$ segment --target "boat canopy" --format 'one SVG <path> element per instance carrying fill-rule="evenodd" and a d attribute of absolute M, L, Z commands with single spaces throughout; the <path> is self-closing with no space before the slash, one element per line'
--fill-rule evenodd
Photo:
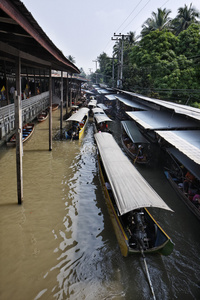
<path fill-rule="evenodd" d="M 157 111 L 153 110 L 148 110 L 150 111 L 128 111 L 125 113 L 129 115 L 129 116 L 143 127 L 146 129 L 155 130 L 165 130 L 183 128 L 185 129 L 190 128 L 195 128 L 199 127 L 198 122 L 194 120 L 189 120 L 179 115 L 176 115 L 172 112 Z"/>
<path fill-rule="evenodd" d="M 109 94 L 111 95 L 106 95 L 105 98 L 110 101 L 112 101 L 116 100 L 116 94 Z"/>
<path fill-rule="evenodd" d="M 199 180 L 200 180 L 200 169 L 199 164 L 195 163 L 194 161 L 190 159 L 184 154 L 177 149 L 172 147 L 170 147 L 166 149 L 167 152 L 174 157 L 191 173 Z"/>
<path fill-rule="evenodd" d="M 163 138 L 169 143 L 175 147 L 187 156 L 196 163 L 200 165 L 200 130 L 181 130 L 177 131 L 156 131 L 157 134 Z"/>
<path fill-rule="evenodd" d="M 102 122 L 105 122 L 112 121 L 105 113 L 102 109 L 97 107 L 97 108 L 92 109 L 94 116 L 95 119 L 98 124 Z"/>
<path fill-rule="evenodd" d="M 97 100 L 93 99 L 89 101 L 91 102 L 88 103 L 88 106 L 91 106 L 96 107 L 97 103 Z"/>
<path fill-rule="evenodd" d="M 121 123 L 126 133 L 129 137 L 133 143 L 149 143 L 147 139 L 142 135 L 134 121 L 129 120 L 127 121 L 121 121 Z"/>
<path fill-rule="evenodd" d="M 120 148 L 111 134 L 103 132 L 95 134 L 95 138 L 106 173 L 113 192 L 120 216 L 128 212 L 139 208 L 148 207 L 155 207 L 164 209 L 172 211 L 168 206 L 141 175 L 134 166 L 125 155 Z"/>
<path fill-rule="evenodd" d="M 86 115 L 88 114 L 89 109 L 85 107 L 83 108 L 81 108 L 75 113 L 66 120 L 67 121 L 74 121 L 81 122 L 85 116 Z"/>
<path fill-rule="evenodd" d="M 121 102 L 130 107 L 142 110 L 147 110 L 147 107 L 144 105 L 140 104 L 135 101 L 130 100 L 120 95 L 116 95 L 116 98 Z"/>
<path fill-rule="evenodd" d="M 98 107 L 104 110 L 107 110 L 108 108 L 105 104 L 101 103 L 98 103 L 97 106 Z"/>

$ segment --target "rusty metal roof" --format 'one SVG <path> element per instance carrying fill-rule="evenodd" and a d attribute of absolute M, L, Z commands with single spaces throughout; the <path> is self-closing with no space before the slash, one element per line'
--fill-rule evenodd
<path fill-rule="evenodd" d="M 61 50 L 59 50 L 42 29 L 21 1 L 17 0 L 0 0 L 0 56 L 4 56 L 6 52 L 6 54 L 12 56 L 19 56 L 26 61 L 31 61 L 35 63 L 47 65 L 51 66 L 52 69 L 75 73 L 80 73 L 79 69 L 64 56 Z M 38 58 L 35 61 L 34 58 Z"/>

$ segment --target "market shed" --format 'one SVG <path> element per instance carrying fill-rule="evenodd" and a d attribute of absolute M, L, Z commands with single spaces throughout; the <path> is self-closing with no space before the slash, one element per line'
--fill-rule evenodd
<path fill-rule="evenodd" d="M 18 202 L 20 204 L 23 198 L 22 171 L 22 129 L 21 106 L 22 95 L 21 84 L 22 74 L 33 74 L 35 79 L 42 75 L 48 86 L 49 92 L 50 111 L 49 112 L 49 150 L 52 150 L 52 83 L 51 70 L 57 70 L 63 72 L 76 73 L 80 73 L 79 69 L 64 56 L 62 52 L 58 49 L 45 33 L 21 1 L 17 0 L 0 0 L 0 75 L 1 85 L 5 87 L 6 98 L 9 99 L 8 84 L 8 79 L 10 78 L 15 79 L 16 85 L 15 110 L 15 124 L 17 140 L 16 143 L 17 170 Z M 62 95 L 63 79 L 61 75 L 61 105 L 63 102 Z"/>

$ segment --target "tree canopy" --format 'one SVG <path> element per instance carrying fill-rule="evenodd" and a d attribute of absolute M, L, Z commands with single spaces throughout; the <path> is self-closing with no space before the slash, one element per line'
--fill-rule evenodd
<path fill-rule="evenodd" d="M 141 93 L 151 96 L 178 102 L 183 104 L 191 102 L 188 104 L 200 107 L 200 31 L 199 12 L 190 5 L 189 7 L 185 6 L 178 9 L 177 15 L 174 20 L 170 18 L 171 11 L 164 8 L 152 13 L 151 17 L 146 20 L 143 25 L 140 38 L 138 41 L 133 32 L 128 33 L 130 38 L 124 41 L 123 46 L 123 89 Z M 96 71 L 107 76 L 106 82 L 110 84 L 114 69 L 115 86 L 118 78 L 118 67 L 120 64 L 121 51 L 122 47 L 120 41 L 117 41 L 113 48 L 113 59 L 109 58 L 106 53 L 99 54 L 98 60 L 100 68 Z"/>

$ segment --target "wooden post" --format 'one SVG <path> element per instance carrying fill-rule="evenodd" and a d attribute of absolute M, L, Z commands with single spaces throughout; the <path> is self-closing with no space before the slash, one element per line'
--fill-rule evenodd
<path fill-rule="evenodd" d="M 62 139 L 63 131 L 63 71 L 61 71 L 61 103 L 60 107 L 61 105 L 60 110 L 60 136 Z"/>
<path fill-rule="evenodd" d="M 18 204 L 21 204 L 23 199 L 23 180 L 22 159 L 23 148 L 22 139 L 22 123 L 21 102 L 21 59 L 19 58 L 16 64 L 16 85 L 17 95 L 14 100 L 15 102 L 15 119 L 16 139 L 16 160 L 17 180 L 17 186 L 18 200 Z"/>
<path fill-rule="evenodd" d="M 70 108 L 71 110 L 72 102 L 72 74 L 71 72 L 70 86 Z"/>
<path fill-rule="evenodd" d="M 68 118 L 68 105 L 69 107 L 68 102 L 68 98 L 69 94 L 68 96 L 69 90 L 69 83 L 68 72 L 67 74 L 66 89 L 66 115 Z"/>
<path fill-rule="evenodd" d="M 49 110 L 49 151 L 52 151 L 52 82 L 51 71 L 51 67 L 49 70 L 49 99 L 50 103 Z"/>

